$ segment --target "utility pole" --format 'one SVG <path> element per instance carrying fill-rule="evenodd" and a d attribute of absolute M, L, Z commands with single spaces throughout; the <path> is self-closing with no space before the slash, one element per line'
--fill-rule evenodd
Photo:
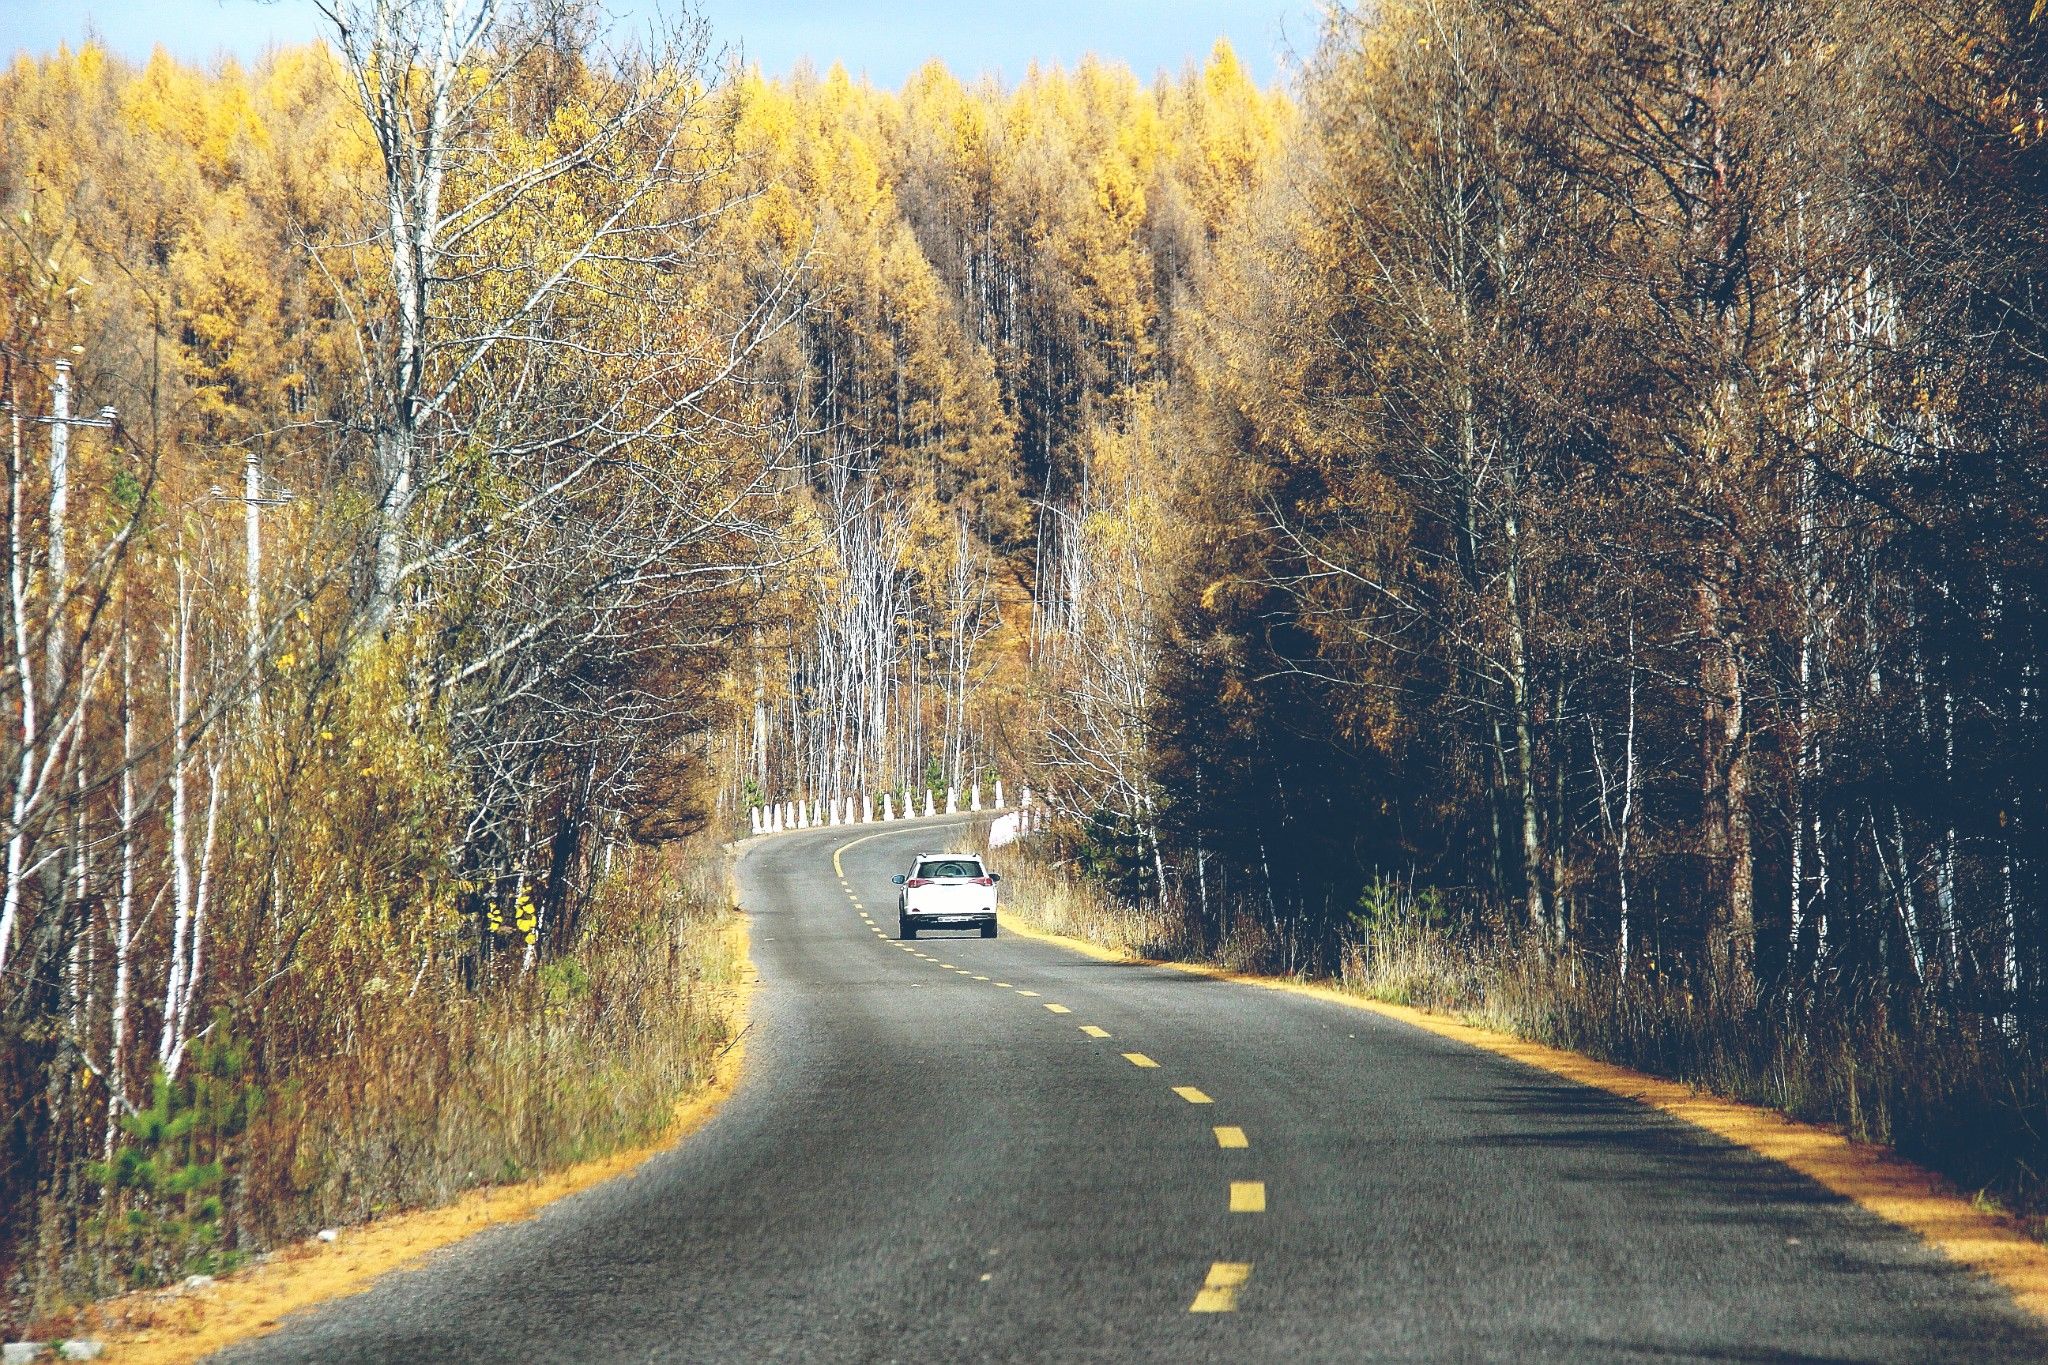
<path fill-rule="evenodd" d="M 765 800 L 768 786 L 767 763 L 768 726 L 766 700 L 765 669 L 763 657 L 763 637 L 760 618 L 762 608 L 763 576 L 757 572 L 752 575 L 756 594 L 753 611 L 751 651 L 755 676 L 753 700 L 753 764 L 755 781 Z"/>
<path fill-rule="evenodd" d="M 51 428 L 51 458 L 48 509 L 48 563 L 47 586 L 48 622 L 45 643 L 43 711 L 55 723 L 67 674 L 67 636 L 65 616 L 70 589 L 68 567 L 69 440 L 72 428 L 114 429 L 118 424 L 118 412 L 111 406 L 103 406 L 95 417 L 77 417 L 72 414 L 72 364 L 67 358 L 56 359 L 51 387 L 51 413 L 35 420 Z M 40 876 L 46 904 L 60 905 L 66 885 L 66 859 L 50 858 L 45 863 Z M 70 859 L 83 857 L 82 847 L 66 850 Z M 75 776 L 77 755 L 75 744 L 70 759 Z"/>
<path fill-rule="evenodd" d="M 45 705 L 53 708 L 64 682 L 66 638 L 62 612 L 68 592 L 67 524 L 69 493 L 69 438 L 72 427 L 111 429 L 118 425 L 118 412 L 111 406 L 103 406 L 92 419 L 71 416 L 71 361 L 58 358 L 51 389 L 52 412 L 36 421 L 51 427 L 51 454 L 48 529 L 48 591 L 50 619 L 45 645 Z"/>
<path fill-rule="evenodd" d="M 245 457 L 243 489 L 245 544 L 246 597 L 245 605 L 248 661 L 252 677 L 260 659 L 262 642 L 260 582 L 261 558 L 259 501 L 262 495 L 260 455 L 253 446 Z"/>

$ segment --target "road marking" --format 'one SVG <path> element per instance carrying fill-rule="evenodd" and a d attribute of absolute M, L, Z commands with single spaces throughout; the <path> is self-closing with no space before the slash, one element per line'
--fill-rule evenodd
<path fill-rule="evenodd" d="M 1052 1003 L 1045 1003 L 1044 1008 L 1053 1013 L 1058 1014 L 1066 1014 L 1071 1012 L 1069 1008 L 1063 1005 Z"/>
<path fill-rule="evenodd" d="M 1262 1213 L 1266 1211 L 1266 1188 L 1263 1181 L 1232 1181 L 1230 1185 L 1229 1211 L 1233 1213 Z"/>
<path fill-rule="evenodd" d="M 975 975 L 972 979 L 982 982 L 986 982 L 990 980 L 987 976 Z"/>
<path fill-rule="evenodd" d="M 1103 1039 L 1111 1037 L 1108 1031 L 1092 1024 L 1080 1026 L 1081 1031 L 1094 1038 Z"/>
<path fill-rule="evenodd" d="M 1157 1068 L 1159 1064 L 1148 1056 L 1137 1052 L 1127 1052 L 1122 1055 L 1135 1066 L 1142 1068 Z"/>
<path fill-rule="evenodd" d="M 1010 989 L 1011 983 L 1003 982 L 995 982 L 994 984 L 998 987 L 1004 989 Z"/>
<path fill-rule="evenodd" d="M 939 962 L 938 965 L 949 970 L 957 970 L 954 966 L 954 964 Z"/>
<path fill-rule="evenodd" d="M 1248 1139 L 1243 1129 L 1237 1126 L 1215 1126 L 1213 1130 L 1219 1148 L 1228 1149 L 1245 1149 L 1249 1147 Z"/>
<path fill-rule="evenodd" d="M 1033 991 L 1020 989 L 1015 992 L 1021 996 L 1030 997 L 1036 997 L 1040 993 Z"/>
<path fill-rule="evenodd" d="M 1252 1268 L 1250 1263 L 1214 1262 L 1210 1268 L 1203 1285 L 1187 1311 L 1204 1313 L 1236 1311 L 1238 1290 L 1248 1281 Z"/>
<path fill-rule="evenodd" d="M 1176 1086 L 1172 1088 L 1176 1094 L 1191 1104 L 1208 1104 L 1213 1103 L 1212 1098 L 1197 1088 L 1190 1086 Z"/>

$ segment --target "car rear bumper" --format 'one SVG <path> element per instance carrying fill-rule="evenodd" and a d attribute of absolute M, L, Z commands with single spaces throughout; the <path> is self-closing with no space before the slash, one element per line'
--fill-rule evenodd
<path fill-rule="evenodd" d="M 954 926 L 975 927 L 995 924 L 997 918 L 994 910 L 970 912 L 902 912 L 899 917 L 905 924 L 919 928 L 928 928 Z"/>

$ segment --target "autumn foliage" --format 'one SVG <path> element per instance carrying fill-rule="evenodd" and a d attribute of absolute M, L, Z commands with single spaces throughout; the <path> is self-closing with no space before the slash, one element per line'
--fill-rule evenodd
<path fill-rule="evenodd" d="M 698 841 L 741 833 L 753 803 L 957 789 L 999 771 L 1056 817 L 1040 857 L 1061 898 L 1181 951 L 1350 980 L 1752 1095 L 1898 1142 L 2014 1199 L 2038 1198 L 2044 986 L 2044 353 L 2046 24 L 2032 0 L 1874 2 L 1406 0 L 1334 12 L 1292 92 L 1260 89 L 1227 46 L 1148 82 L 1104 61 L 966 82 L 934 63 L 892 92 L 829 67 L 776 78 L 725 62 L 697 23 L 606 31 L 595 7 L 513 4 L 475 30 L 402 0 L 399 25 L 342 24 L 331 44 L 204 70 L 85 49 L 17 59 L 0 80 L 0 395 L 8 404 L 5 901 L 0 907 L 0 1293 L 24 1311 L 226 1260 L 299 1232 L 648 1136 L 718 1040 L 715 885 Z M 62 361 L 72 423 L 52 426 Z"/>

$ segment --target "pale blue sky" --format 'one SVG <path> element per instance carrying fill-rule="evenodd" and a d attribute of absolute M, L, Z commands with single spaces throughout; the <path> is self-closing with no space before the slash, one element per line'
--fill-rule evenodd
<path fill-rule="evenodd" d="M 1319 5 L 1313 0 L 856 0 L 702 0 L 719 42 L 741 46 L 749 59 L 778 74 L 806 55 L 822 68 L 835 59 L 891 88 L 933 55 L 964 77 L 993 70 L 1014 81 L 1033 59 L 1070 64 L 1087 51 L 1126 62 L 1145 77 L 1205 55 L 1218 36 L 1228 36 L 1258 79 L 1268 82 L 1314 46 Z M 321 32 L 318 17 L 307 0 L 0 0 L 0 55 L 48 51 L 61 42 L 77 43 L 91 26 L 118 53 L 141 59 L 159 42 L 179 57 L 203 63 L 224 52 L 251 59 L 271 45 L 303 42 Z M 613 12 L 629 14 L 650 0 L 613 0 Z"/>

